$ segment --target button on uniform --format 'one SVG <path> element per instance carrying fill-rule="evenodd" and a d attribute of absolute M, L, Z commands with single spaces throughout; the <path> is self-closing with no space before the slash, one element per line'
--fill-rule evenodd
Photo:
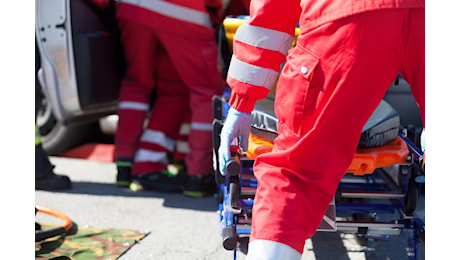
<path fill-rule="evenodd" d="M 302 67 L 301 69 L 301 73 L 306 74 L 308 72 L 308 68 L 306 67 Z"/>

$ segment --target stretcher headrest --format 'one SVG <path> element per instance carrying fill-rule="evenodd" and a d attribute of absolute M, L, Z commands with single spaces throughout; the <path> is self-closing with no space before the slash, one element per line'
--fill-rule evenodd
<path fill-rule="evenodd" d="M 363 128 L 358 148 L 367 148 L 381 146 L 395 140 L 398 135 L 400 126 L 400 120 L 399 115 L 393 107 L 385 101 L 383 99 Z M 251 133 L 261 139 L 272 143 L 277 136 L 277 128 L 278 120 L 274 112 L 274 96 L 268 96 L 268 97 L 257 102 L 252 113 L 252 122 Z"/>

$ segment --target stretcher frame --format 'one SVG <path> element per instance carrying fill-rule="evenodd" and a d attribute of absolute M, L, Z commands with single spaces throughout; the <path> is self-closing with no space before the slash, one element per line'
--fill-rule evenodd
<path fill-rule="evenodd" d="M 408 137 L 407 129 L 401 129 L 396 139 L 383 146 L 372 148 L 357 149 L 353 160 L 338 187 L 335 198 L 331 203 L 317 231 L 355 233 L 359 243 L 366 243 L 369 238 L 376 239 L 388 239 L 392 236 L 401 234 L 403 230 L 407 231 L 407 241 L 406 254 L 409 260 L 417 260 L 419 242 L 424 244 L 425 226 L 423 221 L 415 212 L 422 182 L 424 184 L 424 164 L 422 151 Z M 221 224 L 222 246 L 227 250 L 233 250 L 235 260 L 238 247 L 245 247 L 239 243 L 247 243 L 251 229 L 253 199 L 256 192 L 257 182 L 252 172 L 252 167 L 256 156 L 270 149 L 270 145 L 259 140 L 251 134 L 250 147 L 246 153 L 241 152 L 237 143 L 231 145 L 232 160 L 226 164 L 227 176 L 221 176 L 218 165 L 218 150 L 220 143 L 220 134 L 229 106 L 224 92 L 224 96 L 215 96 L 213 100 L 214 117 L 213 128 L 214 158 L 215 162 L 216 182 L 218 184 L 219 220 Z M 387 221 L 378 221 L 378 216 L 389 214 L 397 215 L 400 217 Z M 386 168 L 398 168 L 397 180 L 388 173 Z"/>

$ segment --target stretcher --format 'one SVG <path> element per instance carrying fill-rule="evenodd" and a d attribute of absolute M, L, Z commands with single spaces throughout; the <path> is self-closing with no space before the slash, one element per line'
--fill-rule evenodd
<path fill-rule="evenodd" d="M 407 234 L 407 244 L 406 251 L 409 259 L 417 259 L 419 242 L 424 244 L 425 224 L 415 211 L 421 187 L 424 182 L 424 167 L 423 154 L 413 139 L 413 129 L 401 127 L 398 113 L 386 102 L 383 100 L 363 128 L 360 142 L 353 159 L 337 189 L 335 198 L 331 203 L 317 231 L 354 233 L 359 243 L 366 243 L 368 239 L 387 239 L 395 235 Z M 256 193 L 257 183 L 252 171 L 254 160 L 258 155 L 271 151 L 276 134 L 277 119 L 274 113 L 274 97 L 270 96 L 263 100 L 258 101 L 252 114 L 252 124 L 248 151 L 244 152 L 240 150 L 236 142 L 231 145 L 232 160 L 226 163 L 227 176 L 222 176 L 218 168 L 218 150 L 220 143 L 220 134 L 228 109 L 228 92 L 221 96 L 216 96 L 213 101 L 214 117 L 214 156 L 215 178 L 218 185 L 219 219 L 221 225 L 222 245 L 227 250 L 233 250 L 235 260 L 237 248 L 248 248 L 242 243 L 247 243 L 251 228 L 253 199 Z M 382 215 L 392 218 L 386 221 L 379 220 Z"/>

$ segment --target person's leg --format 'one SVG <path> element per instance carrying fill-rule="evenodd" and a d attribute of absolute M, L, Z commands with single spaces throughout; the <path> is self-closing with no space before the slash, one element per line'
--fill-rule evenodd
<path fill-rule="evenodd" d="M 197 197 L 201 197 L 209 194 L 215 192 L 216 185 L 213 174 L 212 161 L 212 122 L 213 118 L 212 111 L 212 96 L 221 94 L 222 88 L 221 84 L 222 80 L 222 76 L 217 65 L 217 46 L 214 37 L 214 35 L 210 34 L 209 40 L 202 40 L 177 37 L 161 37 L 162 41 L 170 56 L 180 76 L 190 90 L 190 107 L 191 113 L 190 132 L 188 140 L 190 152 L 186 157 L 187 172 L 189 176 L 184 194 Z M 206 176 L 205 180 L 202 176 Z M 205 190 L 209 187 L 209 191 Z"/>
<path fill-rule="evenodd" d="M 156 58 L 154 53 L 156 42 L 152 29 L 120 18 L 119 25 L 121 32 L 121 41 L 123 45 L 127 67 L 126 74 L 122 81 L 119 97 L 118 112 L 118 123 L 117 130 L 115 134 L 115 158 L 117 166 L 117 185 L 122 186 L 129 186 L 131 178 L 131 170 L 135 152 L 141 135 L 149 108 L 149 104 L 152 90 L 155 84 L 153 76 L 153 72 L 155 68 Z"/>
<path fill-rule="evenodd" d="M 253 211 L 252 230 L 249 247 L 248 260 L 262 248 L 253 249 L 252 242 L 257 241 L 273 241 L 286 245 L 302 254 L 305 241 L 314 234 L 334 196 L 337 186 L 350 163 L 357 147 L 362 128 L 383 97 L 386 91 L 401 70 L 403 51 L 403 40 L 402 27 L 409 10 L 386 10 L 365 13 L 326 24 L 298 37 L 297 46 L 289 56 L 278 83 L 275 104 L 275 112 L 279 119 L 278 130 L 279 135 L 275 142 L 273 152 L 261 155 L 255 160 L 254 171 L 258 184 Z"/>
<path fill-rule="evenodd" d="M 190 133 L 190 119 L 191 115 L 189 107 L 188 110 L 186 114 L 185 118 L 180 128 L 178 137 L 176 139 L 176 144 L 174 153 L 173 158 L 174 163 L 180 165 L 185 166 L 185 160 L 186 156 L 190 153 L 190 149 L 188 143 L 188 137 Z"/>
<path fill-rule="evenodd" d="M 35 127 L 35 189 L 42 190 L 66 189 L 70 189 L 72 187 L 72 183 L 69 177 L 65 175 L 61 175 L 55 174 L 54 170 L 54 166 L 51 162 L 43 147 L 41 141 L 41 137 L 37 125 Z"/>
<path fill-rule="evenodd" d="M 178 136 L 181 125 L 189 108 L 188 103 L 189 95 L 189 91 L 179 76 L 163 46 L 160 43 L 155 51 L 159 65 L 154 74 L 156 80 L 155 93 L 155 98 L 147 126 L 140 138 L 138 149 L 135 156 L 132 175 L 139 176 L 140 174 L 141 183 L 145 188 L 168 192 L 182 191 L 184 180 L 183 175 L 178 175 L 178 172 L 169 172 L 166 167 L 170 164 L 175 148 L 175 143 Z"/>

